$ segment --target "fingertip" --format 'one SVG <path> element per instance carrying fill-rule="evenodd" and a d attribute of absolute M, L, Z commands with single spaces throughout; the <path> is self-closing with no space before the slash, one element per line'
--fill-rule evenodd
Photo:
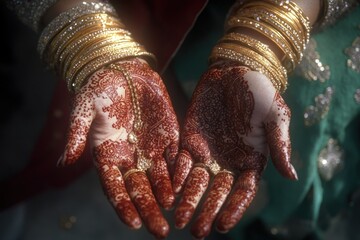
<path fill-rule="evenodd" d="M 184 228 L 186 228 L 185 227 L 191 218 L 193 214 L 193 211 L 187 208 L 191 208 L 190 206 L 184 207 L 185 206 L 181 207 L 180 207 L 175 210 L 175 228 L 179 229 L 180 230 Z"/>
<path fill-rule="evenodd" d="M 135 217 L 131 222 L 127 224 L 131 229 L 137 230 L 141 228 L 142 226 L 142 222 L 140 218 L 139 217 Z"/>
<path fill-rule="evenodd" d="M 148 230 L 158 239 L 163 239 L 167 237 L 169 233 L 170 229 L 169 225 L 165 219 L 161 216 L 156 216 L 158 217 L 153 217 L 148 226 Z"/>
<path fill-rule="evenodd" d="M 216 223 L 215 228 L 216 231 L 222 234 L 226 234 L 231 228 L 227 222 L 228 222 L 229 218 L 229 217 L 223 214 L 221 215 L 220 215 Z"/>
<path fill-rule="evenodd" d="M 208 236 L 211 230 L 211 224 L 203 223 L 204 222 L 199 222 L 197 221 L 191 228 L 190 233 L 191 231 L 192 236 L 196 239 L 203 239 L 207 236 Z"/>
<path fill-rule="evenodd" d="M 215 229 L 216 231 L 222 234 L 225 234 L 229 232 L 229 230 L 224 228 L 223 226 L 216 226 Z"/>

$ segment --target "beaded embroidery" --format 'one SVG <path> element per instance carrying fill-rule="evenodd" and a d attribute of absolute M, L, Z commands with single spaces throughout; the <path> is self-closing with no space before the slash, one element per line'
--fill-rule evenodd
<path fill-rule="evenodd" d="M 306 126 L 311 126 L 317 123 L 326 116 L 329 110 L 332 97 L 334 91 L 332 87 L 327 87 L 324 94 L 321 94 L 315 97 L 315 106 L 311 105 L 305 109 L 304 118 L 304 122 Z"/>

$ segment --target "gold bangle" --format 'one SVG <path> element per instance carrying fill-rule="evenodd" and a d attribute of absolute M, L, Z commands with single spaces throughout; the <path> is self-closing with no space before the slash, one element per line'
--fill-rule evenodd
<path fill-rule="evenodd" d="M 61 43 L 66 43 L 68 39 L 72 37 L 72 35 L 79 31 L 81 31 L 89 27 L 92 27 L 107 15 L 108 14 L 97 13 L 95 14 L 88 14 L 80 17 L 76 19 L 71 23 L 67 25 L 57 34 L 50 40 L 48 45 L 45 50 L 46 50 L 46 54 L 44 60 L 48 62 L 49 56 L 53 56 L 54 53 L 58 48 Z"/>
<path fill-rule="evenodd" d="M 60 65 L 59 69 L 63 76 L 65 75 L 71 65 L 75 61 L 74 59 L 78 58 L 77 56 L 79 55 L 89 47 L 98 43 L 96 42 L 100 41 L 102 46 L 107 45 L 110 43 L 114 43 L 124 41 L 129 41 L 133 39 L 127 34 L 122 35 L 123 31 L 120 29 L 115 30 L 100 30 L 97 32 L 92 33 L 78 40 L 79 45 L 74 45 L 74 51 L 70 47 L 68 56 L 60 56 L 58 60 Z"/>
<path fill-rule="evenodd" d="M 87 62 L 85 66 L 73 76 L 69 79 L 67 79 L 69 89 L 76 92 L 83 86 L 85 81 L 96 71 L 108 64 L 119 60 L 131 57 L 140 57 L 144 59 L 151 64 L 151 62 L 155 62 L 154 59 L 155 59 L 154 55 L 150 53 L 145 50 L 137 49 L 132 49 L 124 51 L 118 51 L 105 53 L 101 56 L 95 59 L 90 62 Z"/>
<path fill-rule="evenodd" d="M 248 47 L 252 50 L 262 55 L 267 59 L 274 65 L 279 66 L 286 71 L 282 66 L 281 63 L 278 58 L 275 54 L 269 47 L 269 46 L 265 44 L 260 41 L 250 37 L 250 36 L 243 34 L 235 32 L 234 32 L 224 35 L 219 42 L 234 42 L 234 43 Z"/>
<path fill-rule="evenodd" d="M 220 44 L 213 48 L 210 57 L 210 62 L 214 62 L 220 59 L 226 59 L 236 61 L 247 66 L 253 70 L 261 73 L 268 77 L 271 82 L 276 89 L 281 92 L 285 91 L 286 87 L 286 79 L 282 79 L 281 75 L 278 74 L 276 70 L 269 68 L 269 66 L 265 66 L 263 62 L 259 61 L 265 59 L 258 56 L 260 55 L 255 53 L 254 52 L 250 53 L 251 50 L 247 49 L 248 50 L 241 49 L 241 47 L 237 47 L 236 49 L 231 49 L 231 47 L 222 45 Z M 276 75 L 280 79 L 276 80 Z"/>
<path fill-rule="evenodd" d="M 241 55 L 245 55 L 253 61 L 257 61 L 264 68 L 262 69 L 266 69 L 269 74 L 265 74 L 270 80 L 273 84 L 276 89 L 281 92 L 285 89 L 286 89 L 287 82 L 286 71 L 279 71 L 278 66 L 275 66 L 269 62 L 266 58 L 259 54 L 246 47 L 240 46 L 236 44 L 228 43 L 220 43 L 219 46 L 226 49 L 232 50 Z"/>
<path fill-rule="evenodd" d="M 288 44 L 288 43 L 280 33 L 272 28 L 268 26 L 263 23 L 254 22 L 252 19 L 248 19 L 244 17 L 245 18 L 241 17 L 237 18 L 233 18 L 228 21 L 231 22 L 231 26 L 234 27 L 242 27 L 251 29 L 256 31 L 260 33 L 268 38 L 274 42 L 283 53 L 285 57 L 286 58 L 282 59 L 282 63 L 289 73 L 290 72 L 294 70 L 297 62 L 295 53 L 293 52 L 291 47 Z"/>
<path fill-rule="evenodd" d="M 250 37 L 246 35 L 237 33 L 231 33 L 224 36 L 218 43 L 231 43 L 235 44 L 230 48 L 236 51 L 236 45 L 245 47 L 250 49 L 249 50 L 253 51 L 260 56 L 256 59 L 263 63 L 264 67 L 266 65 L 270 72 L 279 72 L 279 74 L 272 74 L 276 80 L 280 81 L 280 85 L 287 85 L 287 72 L 273 51 L 266 45 L 261 42 Z M 263 56 L 266 59 L 261 60 Z"/>

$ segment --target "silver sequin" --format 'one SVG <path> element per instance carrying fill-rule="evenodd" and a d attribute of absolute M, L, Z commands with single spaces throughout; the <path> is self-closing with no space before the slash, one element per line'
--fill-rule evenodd
<path fill-rule="evenodd" d="M 360 37 L 357 37 L 353 42 L 351 47 L 345 49 L 345 53 L 347 54 L 349 58 L 347 61 L 347 66 L 351 69 L 359 73 L 360 73 Z"/>
<path fill-rule="evenodd" d="M 317 81 L 324 82 L 330 78 L 330 74 L 331 74 L 329 66 L 324 64 L 321 62 L 319 53 L 316 50 L 317 44 L 315 40 L 316 39 L 311 38 L 305 49 L 303 59 L 296 70 L 297 74 L 302 76 L 309 80 L 313 81 Z"/>
<path fill-rule="evenodd" d="M 324 3 L 324 10 L 323 15 L 321 21 L 319 25 L 320 28 L 323 28 L 336 22 L 339 18 L 340 17 L 350 9 L 357 4 L 358 0 L 325 0 Z"/>
<path fill-rule="evenodd" d="M 327 87 L 324 94 L 321 94 L 315 97 L 315 105 L 311 105 L 305 109 L 304 118 L 304 122 L 306 126 L 310 126 L 315 124 L 317 123 L 326 116 L 329 110 L 332 97 L 334 91 L 332 87 Z"/>
<path fill-rule="evenodd" d="M 328 141 L 327 146 L 323 149 L 321 151 L 318 158 L 318 169 L 319 173 L 322 178 L 323 179 L 327 181 L 331 180 L 336 173 L 337 172 L 341 169 L 344 163 L 343 154 L 343 152 L 336 140 L 335 140 L 331 138 Z"/>
<path fill-rule="evenodd" d="M 356 89 L 354 96 L 355 102 L 358 104 L 360 104 L 360 89 Z"/>

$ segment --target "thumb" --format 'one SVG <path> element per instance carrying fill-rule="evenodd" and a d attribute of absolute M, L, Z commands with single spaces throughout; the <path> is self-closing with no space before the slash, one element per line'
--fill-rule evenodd
<path fill-rule="evenodd" d="M 74 106 L 70 118 L 70 125 L 68 133 L 67 143 L 63 155 L 59 159 L 57 165 L 62 166 L 72 164 L 80 157 L 84 150 L 86 143 L 88 133 L 95 114 L 94 113 L 91 101 L 87 100 L 84 96 L 78 95 L 75 99 Z"/>
<path fill-rule="evenodd" d="M 284 177 L 294 180 L 298 179 L 295 169 L 291 163 L 291 144 L 289 132 L 289 129 L 291 113 L 290 110 L 279 93 L 277 92 L 275 95 L 274 100 L 269 113 L 264 123 L 266 135 L 267 140 L 272 160 L 275 167 Z"/>

